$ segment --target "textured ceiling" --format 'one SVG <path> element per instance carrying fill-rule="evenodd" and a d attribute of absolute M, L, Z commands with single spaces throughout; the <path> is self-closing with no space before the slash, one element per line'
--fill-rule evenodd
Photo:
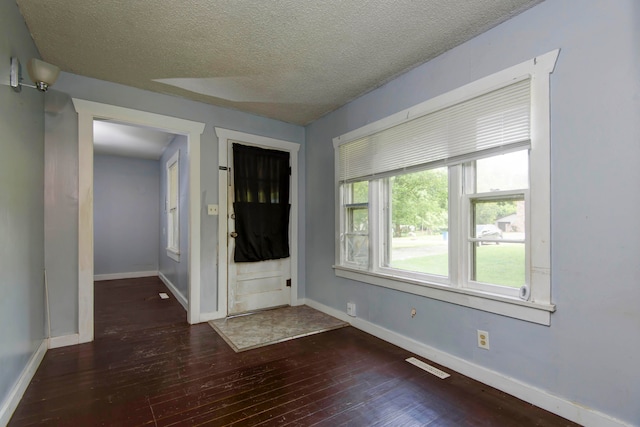
<path fill-rule="evenodd" d="M 404 71 L 430 59 L 536 4 L 542 0 L 313 0 L 107 0 L 16 0 L 43 59 L 57 65 L 64 71 L 249 112 L 297 124 L 306 124 L 380 85 Z"/>

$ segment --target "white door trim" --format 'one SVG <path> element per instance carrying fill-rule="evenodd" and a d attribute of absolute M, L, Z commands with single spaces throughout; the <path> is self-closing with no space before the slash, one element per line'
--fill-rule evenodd
<path fill-rule="evenodd" d="M 78 116 L 78 131 L 79 181 L 78 196 L 79 200 L 78 237 L 78 301 L 79 307 L 78 326 L 80 343 L 92 341 L 94 337 L 94 300 L 93 281 L 94 277 L 93 190 L 93 118 L 118 120 L 122 122 L 151 127 L 171 133 L 186 135 L 188 140 L 189 166 L 189 217 L 188 306 L 187 321 L 192 324 L 200 322 L 200 274 L 201 270 L 200 241 L 201 216 L 200 201 L 200 137 L 206 124 L 177 118 L 74 98 L 73 103 Z"/>
<path fill-rule="evenodd" d="M 228 225 L 227 217 L 228 167 L 227 160 L 229 141 L 234 140 L 244 144 L 290 152 L 291 158 L 291 234 L 290 238 L 291 270 L 291 305 L 298 305 L 302 303 L 298 299 L 298 201 L 299 197 L 298 188 L 298 155 L 300 144 L 216 127 L 215 131 L 218 138 L 219 150 L 218 159 L 219 167 L 219 185 L 218 200 L 219 204 L 218 251 L 218 273 L 217 312 L 211 314 L 211 318 L 222 318 L 227 316 L 228 312 L 227 288 L 228 274 L 227 256 L 228 252 L 227 247 Z"/>

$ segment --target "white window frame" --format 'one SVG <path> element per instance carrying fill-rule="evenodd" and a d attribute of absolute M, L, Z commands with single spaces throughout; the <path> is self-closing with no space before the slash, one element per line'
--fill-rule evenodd
<path fill-rule="evenodd" d="M 176 261 L 180 262 L 180 185 L 179 150 L 177 150 L 166 163 L 165 167 L 166 175 L 166 201 L 165 208 L 167 223 L 166 225 L 167 229 L 167 245 L 166 250 L 167 256 Z M 176 178 L 175 194 L 172 194 L 171 169 L 175 167 Z M 175 197 L 175 212 L 171 214 L 171 199 Z"/>
<path fill-rule="evenodd" d="M 486 77 L 346 134 L 334 138 L 336 182 L 336 255 L 334 268 L 337 276 L 456 304 L 548 326 L 556 306 L 551 301 L 550 218 L 550 104 L 549 81 L 559 53 L 559 49 L 547 53 Z M 474 237 L 470 233 L 469 202 L 475 195 L 461 194 L 463 186 L 463 164 L 449 166 L 449 239 L 455 241 L 456 254 L 450 254 L 449 276 L 446 281 L 426 279 L 422 276 L 412 276 L 403 272 L 400 277 L 393 269 L 380 268 L 382 212 L 375 212 L 375 199 L 381 196 L 380 186 L 371 181 L 369 196 L 370 209 L 369 214 L 370 246 L 368 268 L 360 268 L 344 263 L 341 257 L 341 233 L 343 222 L 342 198 L 339 181 L 339 147 L 347 143 L 484 94 L 522 79 L 530 79 L 531 101 L 531 138 L 529 150 L 529 187 L 525 196 L 527 248 L 526 270 L 527 286 L 521 292 L 526 295 L 515 295 L 511 292 L 491 292 L 491 287 L 469 286 L 469 250 L 463 250 Z"/>

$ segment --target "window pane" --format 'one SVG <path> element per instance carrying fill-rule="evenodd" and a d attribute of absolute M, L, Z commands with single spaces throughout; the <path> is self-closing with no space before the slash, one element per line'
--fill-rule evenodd
<path fill-rule="evenodd" d="M 476 160 L 476 188 L 475 192 L 479 193 L 510 190 L 523 189 L 528 188 L 528 150 L 524 150 Z"/>
<path fill-rule="evenodd" d="M 353 208 L 350 207 L 346 208 L 347 216 L 347 233 L 368 233 L 368 206 Z"/>
<path fill-rule="evenodd" d="M 525 240 L 525 206 L 524 197 L 521 195 L 512 198 L 508 198 L 497 200 L 492 200 L 474 199 L 471 204 L 473 223 L 474 237 L 480 239 L 485 239 L 488 241 L 504 239 L 513 240 Z"/>
<path fill-rule="evenodd" d="M 516 198 L 497 200 L 472 200 L 472 217 L 474 221 L 472 230 L 475 230 L 475 238 L 480 240 L 471 243 L 472 259 L 470 279 L 474 281 L 512 287 L 520 287 L 526 283 L 525 272 L 525 200 L 521 196 Z M 518 244 L 512 241 L 520 241 Z"/>
<path fill-rule="evenodd" d="M 440 168 L 397 176 L 387 179 L 388 187 L 387 244 L 386 262 L 384 266 L 410 271 L 444 276 L 448 276 L 448 175 L 447 168 Z"/>
<path fill-rule="evenodd" d="M 350 203 L 368 203 L 368 181 L 360 181 L 362 182 L 357 182 L 350 184 L 351 188 L 352 195 L 352 199 Z"/>
<path fill-rule="evenodd" d="M 346 260 L 353 263 L 364 266 L 368 265 L 369 243 L 369 239 L 368 235 L 346 235 Z"/>
<path fill-rule="evenodd" d="M 369 181 L 361 181 L 344 185 L 344 246 L 343 248 L 345 261 L 363 266 L 369 266 L 369 207 L 368 203 L 369 191 Z"/>
<path fill-rule="evenodd" d="M 502 243 L 494 245 L 473 245 L 472 249 L 473 253 L 474 269 L 471 280 L 498 285 L 518 288 L 525 284 L 525 245 L 522 243 Z"/>

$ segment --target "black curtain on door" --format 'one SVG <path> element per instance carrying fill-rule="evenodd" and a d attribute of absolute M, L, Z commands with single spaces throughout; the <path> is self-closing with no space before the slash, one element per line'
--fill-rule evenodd
<path fill-rule="evenodd" d="M 290 206 L 289 201 L 289 182 L 290 176 L 289 153 L 285 152 L 241 145 L 233 143 L 234 202 L 235 224 L 236 232 L 234 262 L 252 262 L 290 257 L 288 235 Z"/>

